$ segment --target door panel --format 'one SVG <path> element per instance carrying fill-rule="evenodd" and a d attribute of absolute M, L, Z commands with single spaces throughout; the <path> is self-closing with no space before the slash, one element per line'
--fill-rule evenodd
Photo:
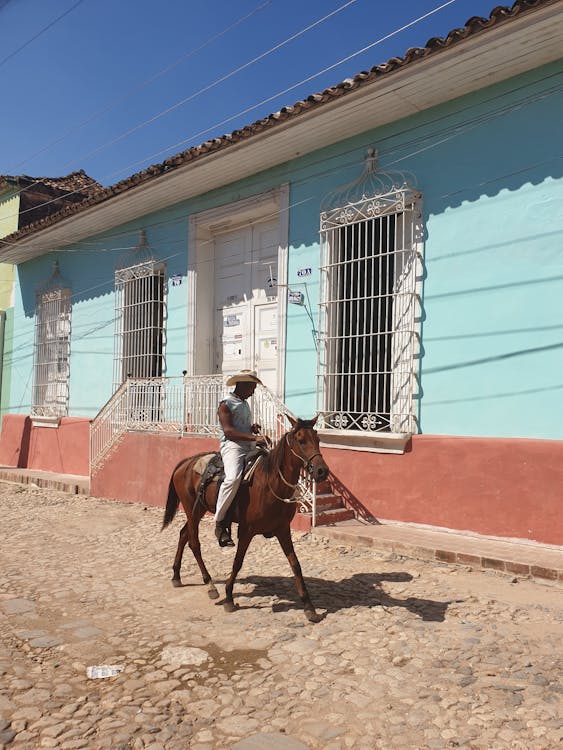
<path fill-rule="evenodd" d="M 214 371 L 229 375 L 244 368 L 256 369 L 262 381 L 276 393 L 278 360 L 277 347 L 277 293 L 279 226 L 277 220 L 257 224 L 224 234 L 215 236 L 215 311 L 216 321 Z"/>
<path fill-rule="evenodd" d="M 277 388 L 278 344 L 278 319 L 277 302 L 254 306 L 254 367 L 263 383 L 276 394 Z"/>

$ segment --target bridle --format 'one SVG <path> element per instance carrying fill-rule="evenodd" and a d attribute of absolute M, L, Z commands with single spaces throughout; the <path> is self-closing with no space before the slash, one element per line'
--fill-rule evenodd
<path fill-rule="evenodd" d="M 299 459 L 308 473 L 312 474 L 313 471 L 312 460 L 319 455 L 322 459 L 322 454 L 319 452 L 314 452 L 310 457 L 305 458 L 293 449 L 292 444 L 289 440 L 290 433 L 285 434 L 285 440 L 288 447 L 292 454 Z M 288 498 L 283 498 L 272 490 L 270 483 L 268 483 L 269 489 L 276 499 L 286 503 L 296 503 L 301 502 L 298 500 L 292 500 L 293 494 Z M 282 473 L 281 468 L 278 468 L 278 475 L 287 487 L 291 488 L 294 491 L 299 482 L 291 483 L 286 480 Z"/>
<path fill-rule="evenodd" d="M 285 436 L 286 442 L 292 454 L 298 458 L 302 462 L 305 469 L 311 475 L 313 471 L 312 460 L 319 455 L 322 459 L 322 454 L 319 452 L 314 453 L 306 459 L 300 454 L 293 450 L 292 445 L 289 440 L 289 432 Z"/>

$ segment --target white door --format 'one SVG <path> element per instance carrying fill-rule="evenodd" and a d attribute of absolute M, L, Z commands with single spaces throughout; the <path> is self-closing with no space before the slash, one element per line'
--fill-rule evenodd
<path fill-rule="evenodd" d="M 278 352 L 277 287 L 279 232 L 279 224 L 277 220 L 257 224 L 215 236 L 215 301 L 216 321 L 214 371 L 228 375 L 245 368 L 256 370 L 263 383 L 277 392 Z"/>

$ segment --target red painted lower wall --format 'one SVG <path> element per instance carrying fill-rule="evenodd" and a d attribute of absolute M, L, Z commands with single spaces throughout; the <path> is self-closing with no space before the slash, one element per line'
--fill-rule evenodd
<path fill-rule="evenodd" d="M 383 519 L 470 531 L 491 536 L 521 538 L 559 545 L 563 544 L 563 442 L 535 440 L 450 437 L 415 435 L 407 451 L 401 455 L 324 448 L 323 453 L 345 500 L 358 514 Z M 195 438 L 129 433 L 91 481 L 92 495 L 164 506 L 170 475 L 175 466 L 183 457 L 218 448 L 217 440 L 210 438 Z"/>
<path fill-rule="evenodd" d="M 90 420 L 86 418 L 76 418 L 72 417 L 62 418 L 59 425 L 55 427 L 33 426 L 30 416 L 18 414 L 5 414 L 2 420 L 2 430 L 0 436 L 0 466 L 23 468 L 80 476 L 89 476 L 89 440 Z"/>
<path fill-rule="evenodd" d="M 403 455 L 324 448 L 323 453 L 336 481 L 335 489 L 358 514 L 379 519 L 421 524 L 508 538 L 520 538 L 563 546 L 563 441 L 492 438 L 474 438 L 416 435 Z M 181 437 L 130 432 L 126 434 L 91 480 L 91 495 L 159 506 L 164 506 L 171 472 L 178 462 L 186 456 L 218 449 L 216 438 Z M 32 427 L 29 417 L 21 415 L 5 415 L 0 440 L 0 464 L 83 476 L 88 474 L 89 419 L 62 419 L 59 428 Z"/>
<path fill-rule="evenodd" d="M 101 468 L 92 476 L 90 492 L 93 496 L 117 499 L 130 502 L 140 502 L 146 505 L 164 506 L 166 502 L 169 482 L 173 469 L 184 458 L 197 453 L 216 451 L 219 447 L 219 439 L 206 437 L 181 437 L 169 435 L 129 432 L 124 435 L 116 450 L 112 451 Z"/>
<path fill-rule="evenodd" d="M 324 448 L 323 453 L 332 472 L 340 482 L 349 504 L 361 513 L 363 509 L 377 518 L 477 532 L 484 535 L 520 538 L 563 546 L 563 441 L 505 438 L 475 438 L 415 435 L 405 454 L 382 454 Z"/>

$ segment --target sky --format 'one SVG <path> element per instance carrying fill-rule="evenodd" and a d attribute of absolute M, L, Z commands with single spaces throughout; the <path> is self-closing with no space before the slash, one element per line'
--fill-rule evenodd
<path fill-rule="evenodd" d="M 490 0 L 271 0 L 7 0 L 0 0 L 0 175 L 61 176 L 80 168 L 106 186 L 207 139 L 228 133 L 397 55 L 402 56 L 410 46 L 423 46 L 430 37 L 443 36 L 475 15 L 487 17 L 496 3 Z"/>

